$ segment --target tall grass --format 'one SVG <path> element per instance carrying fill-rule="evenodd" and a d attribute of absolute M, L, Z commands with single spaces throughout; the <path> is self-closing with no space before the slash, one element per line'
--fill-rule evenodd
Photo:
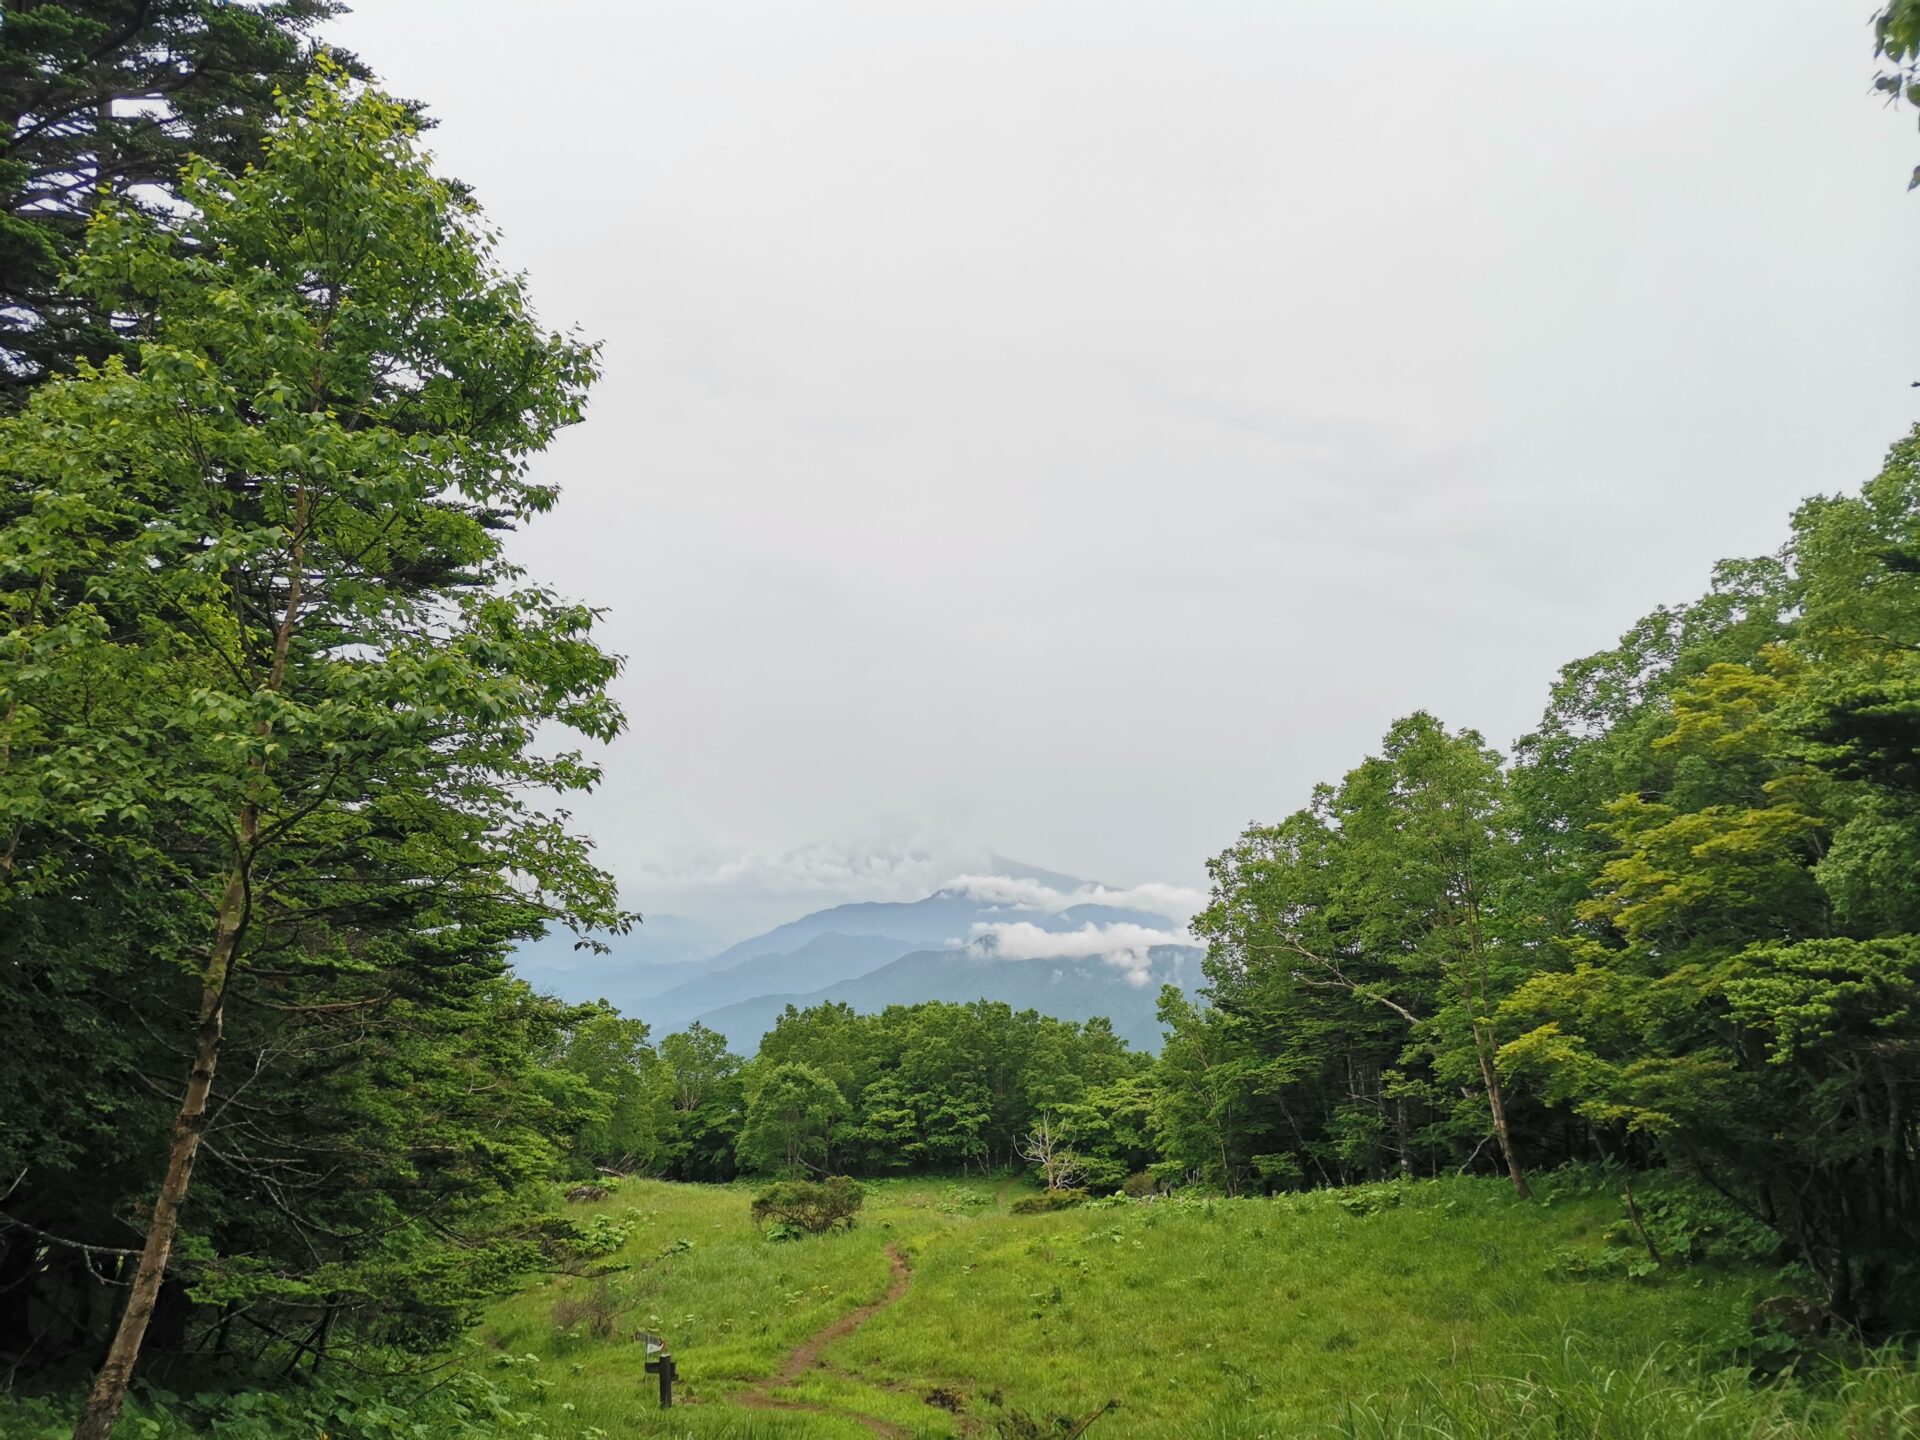
<path fill-rule="evenodd" d="M 581 1282 L 556 1279 L 496 1308 L 480 1335 L 502 1366 L 541 1385 L 547 1407 L 614 1434 L 708 1433 L 736 1397 L 814 1330 L 886 1290 L 885 1244 L 903 1245 L 915 1264 L 908 1296 L 829 1349 L 822 1365 L 789 1393 L 833 1411 L 875 1415 L 920 1436 L 1049 1434 L 1117 1399 L 1089 1435 L 1337 1436 L 1377 1433 L 1337 1427 L 1405 1423 L 1403 1434 L 1446 1435 L 1444 1405 L 1521 1415 L 1522 1398 L 1497 1382 L 1550 1373 L 1525 1356 L 1559 1334 L 1606 1335 L 1616 1370 L 1652 1355 L 1729 1352 L 1744 1337 L 1747 1313 L 1769 1278 L 1755 1269 L 1724 1265 L 1642 1280 L 1602 1265 L 1618 1202 L 1591 1187 L 1543 1181 L 1541 1202 L 1525 1205 L 1495 1183 L 1462 1179 L 1235 1201 L 1192 1197 L 1015 1217 L 999 1187 L 981 1182 L 897 1181 L 876 1185 L 855 1232 L 770 1245 L 749 1224 L 747 1189 L 632 1183 L 595 1208 L 634 1217 L 621 1333 L 607 1339 L 561 1325 Z M 680 1426 L 646 1411 L 626 1326 L 660 1329 L 673 1340 L 690 1406 Z M 862 1433 L 817 1413 L 785 1418 L 795 1436 Z M 653 1267 L 647 1260 L 677 1236 L 694 1246 Z"/>
<path fill-rule="evenodd" d="M 1829 1367 L 1798 1380 L 1756 1386 L 1743 1368 L 1709 1368 L 1694 1351 L 1669 1346 L 1630 1365 L 1611 1363 L 1585 1338 L 1569 1334 L 1555 1351 L 1524 1357 L 1524 1364 L 1504 1372 L 1426 1380 L 1396 1398 L 1373 1395 L 1347 1403 L 1339 1420 L 1312 1432 L 1317 1440 L 1620 1440 L 1909 1440 L 1920 1435 L 1920 1375 L 1908 1357 L 1889 1350 L 1854 1365 Z M 1275 1433 L 1255 1423 L 1208 1432 L 1235 1440 Z"/>

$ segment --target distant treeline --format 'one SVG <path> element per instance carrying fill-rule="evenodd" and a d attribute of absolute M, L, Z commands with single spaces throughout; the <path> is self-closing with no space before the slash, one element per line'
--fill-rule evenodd
<path fill-rule="evenodd" d="M 842 1002 L 785 1011 L 750 1062 L 727 1051 L 720 1036 L 698 1024 L 649 1046 L 645 1024 L 605 1010 L 573 1030 L 557 1062 L 603 1097 L 575 1152 L 585 1166 L 697 1181 L 726 1181 L 741 1173 L 841 1173 L 874 1176 L 912 1171 L 984 1171 L 1021 1165 L 1023 1144 L 1043 1119 L 1139 1107 L 1150 1062 L 1115 1036 L 1103 1019 L 1076 1025 L 988 1000 L 962 1004 L 935 1001 L 859 1016 Z M 1144 1166 L 1152 1153 L 1138 1143 L 1115 1159 Z M 1111 1176 L 1114 1189 L 1128 1171 L 1122 1168 Z"/>

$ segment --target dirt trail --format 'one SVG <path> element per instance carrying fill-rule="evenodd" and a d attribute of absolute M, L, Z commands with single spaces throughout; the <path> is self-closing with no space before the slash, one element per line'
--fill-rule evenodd
<path fill-rule="evenodd" d="M 877 1435 L 898 1440 L 909 1440 L 910 1431 L 885 1420 L 859 1412 L 778 1397 L 773 1392 L 799 1382 L 809 1370 L 817 1366 L 826 1347 L 854 1332 L 875 1314 L 899 1301 L 907 1292 L 912 1271 L 906 1255 L 897 1245 L 885 1246 L 891 1269 L 891 1283 L 882 1298 L 849 1312 L 803 1341 L 785 1360 L 777 1373 L 736 1396 L 737 1403 L 756 1409 L 804 1412 L 843 1417 L 858 1422 Z"/>

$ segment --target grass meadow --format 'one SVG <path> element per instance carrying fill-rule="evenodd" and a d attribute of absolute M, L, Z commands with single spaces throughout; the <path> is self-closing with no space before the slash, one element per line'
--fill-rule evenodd
<path fill-rule="evenodd" d="M 494 1307 L 477 1334 L 488 1373 L 527 1394 L 557 1436 L 1066 1436 L 1096 1411 L 1087 1436 L 1297 1437 L 1697 1437 L 1702 1440 L 1920 1436 L 1920 1388 L 1910 1367 L 1883 1363 L 1810 1386 L 1754 1387 L 1738 1364 L 1754 1302 L 1781 1282 L 1750 1266 L 1705 1264 L 1636 1279 L 1604 1261 L 1621 1212 L 1611 1193 L 1548 1177 L 1530 1204 L 1488 1179 L 1452 1179 L 1264 1199 L 1119 1201 L 1045 1215 L 1013 1216 L 1014 1182 L 905 1180 L 876 1183 L 853 1231 L 774 1244 L 749 1221 L 750 1189 L 633 1181 L 577 1212 L 631 1228 L 599 1277 L 553 1277 Z M 664 1334 L 680 1366 L 676 1408 L 660 1412 L 635 1330 Z M 905 1294 L 817 1348 L 809 1338 L 889 1292 L 892 1246 L 912 1265 Z"/>

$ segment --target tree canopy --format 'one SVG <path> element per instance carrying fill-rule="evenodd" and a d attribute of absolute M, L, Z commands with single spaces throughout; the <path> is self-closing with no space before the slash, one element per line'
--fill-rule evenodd
<path fill-rule="evenodd" d="M 167 1328 L 168 1286 L 207 1302 L 272 1298 L 317 1311 L 316 1343 L 348 1312 L 374 1332 L 437 1307 L 441 1337 L 528 1244 L 428 1240 L 550 1173 L 557 1092 L 536 1081 L 483 1104 L 477 1096 L 528 1070 L 563 1016 L 503 976 L 506 948 L 551 924 L 622 926 L 612 885 L 559 815 L 532 798 L 591 786 L 597 772 L 579 750 L 543 748 L 550 732 L 608 739 L 622 723 L 604 688 L 618 666 L 592 642 L 593 612 L 528 583 L 503 557 L 501 534 L 551 506 L 554 491 L 528 477 L 525 461 L 578 415 L 592 349 L 541 329 L 470 202 L 426 168 L 407 109 L 333 70 L 284 100 L 257 163 L 238 174 L 196 159 L 180 181 L 186 214 L 163 221 L 134 204 L 104 205 L 89 225 L 76 283 L 103 312 L 148 315 L 135 349 L 38 387 L 0 439 L 9 521 L 0 533 L 0 601 L 9 616 L 0 675 L 0 813 L 7 827 L 0 886 L 18 956 L 3 978 L 24 1054 L 56 1058 L 81 1035 L 106 1036 L 87 1088 L 49 1111 L 25 1096 L 3 1147 L 18 1166 L 13 1213 L 75 1245 L 94 1227 L 117 1239 L 135 1224 L 133 1195 L 158 1185 L 118 1330 L 79 1434 L 107 1434 L 148 1326 Z M 188 1205 L 202 1146 L 246 1203 Z M 230 1020 L 258 1086 L 215 1105 Z M 148 1076 L 186 1072 L 169 1128 Z M 183 1215 L 191 1214 L 192 1282 L 172 1261 Z M 146 1162 L 102 1166 L 108 1133 Z M 440 1284 L 409 1274 L 437 1251 Z M 101 1169 L 126 1175 L 127 1189 L 99 1191 Z M 282 1125 L 297 1084 L 302 1123 Z M 262 1200 L 286 1222 L 261 1228 Z"/>

